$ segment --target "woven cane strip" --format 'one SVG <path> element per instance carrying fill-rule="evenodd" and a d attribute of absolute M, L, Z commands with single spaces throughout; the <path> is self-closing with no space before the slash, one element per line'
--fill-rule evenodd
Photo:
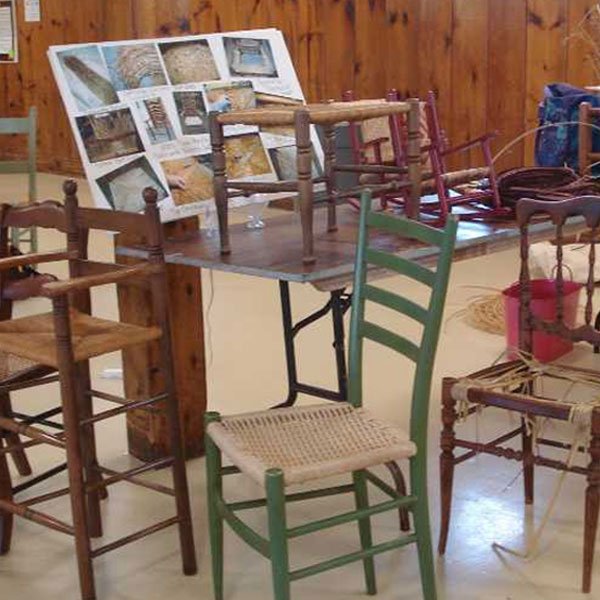
<path fill-rule="evenodd" d="M 311 407 L 307 409 L 279 410 L 224 419 L 222 427 L 233 437 L 241 452 L 260 461 L 267 467 L 274 466 L 285 469 L 341 460 L 366 452 L 407 444 L 407 436 L 400 430 L 379 421 L 364 411 L 345 406 L 333 406 Z"/>

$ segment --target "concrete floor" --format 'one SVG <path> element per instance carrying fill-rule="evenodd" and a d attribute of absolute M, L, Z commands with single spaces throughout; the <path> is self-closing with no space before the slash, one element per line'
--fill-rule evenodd
<path fill-rule="evenodd" d="M 574 600 L 580 597 L 584 479 L 570 474 L 540 544 L 540 555 L 529 561 L 495 553 L 491 546 L 494 541 L 520 549 L 544 510 L 554 488 L 556 472 L 539 469 L 536 475 L 537 505 L 529 511 L 522 502 L 522 479 L 518 463 L 480 456 L 457 469 L 453 518 L 446 558 L 437 561 L 439 596 L 448 600 Z M 210 408 L 229 413 L 266 408 L 285 397 L 284 359 L 276 282 L 221 273 L 203 277 L 206 312 Z M 108 600 L 207 600 L 212 597 L 204 485 L 204 461 L 200 459 L 188 463 L 199 567 L 199 575 L 187 578 L 181 574 L 175 530 L 168 530 L 99 558 L 95 563 L 98 598 Z M 503 338 L 474 330 L 453 316 L 476 292 L 469 284 L 501 288 L 516 279 L 518 260 L 516 250 L 457 264 L 454 268 L 438 356 L 431 403 L 430 440 L 430 503 L 435 543 L 438 529 L 438 479 L 439 383 L 442 375 L 462 375 L 490 364 L 503 351 Z M 71 539 L 21 519 L 16 520 L 12 552 L 0 558 L 0 599 L 5 600 L 61 600 L 78 598 L 77 571 Z M 406 425 L 411 369 L 385 349 L 369 345 L 366 355 L 366 404 L 378 414 Z M 172 515 L 171 499 L 125 484 L 111 487 L 110 499 L 102 506 L 107 540 Z M 226 534 L 225 596 L 227 600 L 265 600 L 272 597 L 268 563 L 230 533 Z M 409 547 L 376 558 L 380 599 L 407 600 L 421 598 L 415 548 Z M 361 566 L 356 564 L 295 583 L 292 588 L 293 598 L 338 600 L 365 597 Z M 301 377 L 315 384 L 334 385 L 331 324 L 323 321 L 299 338 Z M 356 528 L 350 524 L 296 540 L 291 549 L 292 565 L 303 566 L 332 555 L 357 549 Z M 97 427 L 101 460 L 108 466 L 119 469 L 135 463 L 127 454 L 124 421 L 115 419 Z M 291 506 L 291 525 L 344 510 L 347 500 L 325 499 Z M 309 286 L 292 287 L 294 313 L 300 317 L 323 303 L 324 296 Z M 15 394 L 15 403 L 33 409 L 51 405 L 57 400 L 57 389 Z M 510 416 L 491 413 L 479 419 L 477 436 L 483 439 L 505 426 Z M 102 288 L 94 297 L 98 313 L 108 317 L 116 315 L 115 293 L 110 288 Z M 374 519 L 376 540 L 396 533 L 397 515 L 390 513 Z M 60 197 L 60 176 L 41 175 L 39 198 Z M 44 446 L 29 452 L 36 471 L 53 462 L 61 454 Z M 230 483 L 231 498 L 251 497 L 261 492 L 238 475 Z M 16 177 L 4 176 L 0 200 L 13 197 L 21 182 Z M 94 237 L 93 245 L 100 255 L 110 256 L 111 240 L 106 234 Z M 119 356 L 108 356 L 94 362 L 94 373 L 119 366 Z M 64 518 L 69 514 L 66 498 L 43 507 Z M 38 300 L 19 304 L 20 315 L 47 308 Z M 41 249 L 63 247 L 53 235 L 41 235 Z M 120 381 L 100 379 L 99 388 L 118 393 Z M 593 366 L 591 351 L 577 348 L 574 358 Z M 250 511 L 247 518 L 262 529 L 266 521 L 261 511 Z M 91 202 L 85 184 L 81 183 L 81 203 Z M 401 289 L 403 282 L 391 279 L 384 283 L 390 289 Z M 589 598 L 600 598 L 600 575 Z M 155 481 L 168 481 L 168 473 L 151 474 Z M 37 489 L 36 493 L 64 483 L 64 479 Z"/>

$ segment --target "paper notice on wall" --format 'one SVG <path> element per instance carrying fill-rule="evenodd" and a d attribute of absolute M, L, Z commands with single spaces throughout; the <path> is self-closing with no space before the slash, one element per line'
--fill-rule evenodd
<path fill-rule="evenodd" d="M 25 22 L 40 22 L 41 18 L 40 0 L 24 0 L 24 6 Z"/>
<path fill-rule="evenodd" d="M 166 38 L 54 46 L 49 49 L 50 62 L 63 99 L 96 204 L 102 208 L 137 212 L 144 208 L 142 190 L 149 185 L 157 190 L 162 221 L 169 221 L 209 211 L 214 207 L 212 151 L 208 126 L 208 113 L 284 105 L 303 106 L 305 100 L 282 33 L 275 29 L 256 30 Z M 293 126 L 225 126 L 225 148 L 228 176 L 235 180 L 262 182 L 282 181 L 296 178 L 296 150 Z M 314 174 L 322 175 L 323 154 L 318 135 L 312 130 Z M 254 198 L 241 196 L 230 199 L 230 207 L 254 202 Z"/>
<path fill-rule="evenodd" d="M 16 14 L 14 0 L 7 1 L 3 0 L 0 3 L 0 62 L 7 62 L 14 63 L 18 61 L 17 49 L 16 26 Z"/>

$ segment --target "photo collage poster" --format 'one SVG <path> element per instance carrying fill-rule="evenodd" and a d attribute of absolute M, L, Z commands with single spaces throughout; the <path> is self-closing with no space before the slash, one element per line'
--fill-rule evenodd
<path fill-rule="evenodd" d="M 110 209 L 138 212 L 144 209 L 142 190 L 149 185 L 157 190 L 162 221 L 166 222 L 198 214 L 214 206 L 212 158 L 208 124 L 208 112 L 282 105 L 303 105 L 305 100 L 282 33 L 274 28 L 170 38 L 54 46 L 47 53 L 67 111 L 89 183 L 97 206 Z M 224 127 L 228 179 L 248 181 L 277 181 L 296 178 L 296 151 L 293 127 L 258 127 L 235 125 Z M 312 134 L 315 175 L 322 173 L 323 155 L 318 137 L 313 128 Z M 239 197 L 230 200 L 230 207 L 251 203 L 251 198 Z"/>

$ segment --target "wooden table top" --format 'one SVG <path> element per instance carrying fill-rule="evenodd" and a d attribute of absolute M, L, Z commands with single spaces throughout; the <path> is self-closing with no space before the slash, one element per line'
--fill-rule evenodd
<path fill-rule="evenodd" d="M 264 229 L 247 229 L 243 223 L 230 226 L 231 255 L 220 255 L 218 233 L 207 234 L 206 229 L 194 232 L 184 239 L 165 241 L 166 262 L 293 282 L 308 283 L 323 291 L 348 287 L 352 282 L 358 227 L 358 211 L 347 205 L 338 206 L 338 230 L 329 234 L 326 230 L 326 208 L 315 208 L 314 223 L 316 264 L 306 266 L 302 262 L 302 244 L 299 216 L 293 213 L 267 219 Z M 479 223 L 463 221 L 459 225 L 454 260 L 458 261 L 515 247 L 519 241 L 519 231 L 514 223 Z M 425 264 L 434 264 L 438 250 L 412 240 L 404 239 L 378 231 L 372 238 L 372 244 L 376 247 Z M 547 221 L 530 225 L 530 239 L 537 242 L 554 236 L 554 227 Z M 564 229 L 565 236 L 584 229 L 582 222 L 574 219 Z M 143 252 L 134 248 L 119 247 L 117 254 L 143 257 Z M 384 272 L 374 271 L 369 276 L 375 278 Z"/>

